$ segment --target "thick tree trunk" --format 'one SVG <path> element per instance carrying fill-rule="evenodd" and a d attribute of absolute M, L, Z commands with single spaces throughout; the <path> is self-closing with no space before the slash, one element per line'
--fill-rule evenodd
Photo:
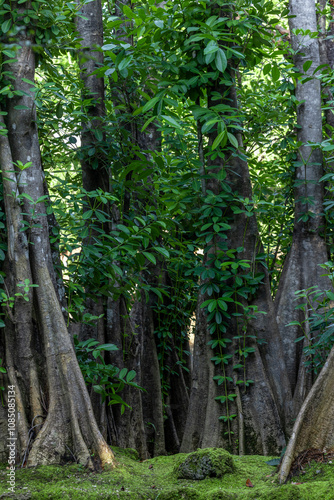
<path fill-rule="evenodd" d="M 104 89 L 104 79 L 96 76 L 93 72 L 103 64 L 103 52 L 95 49 L 103 46 L 103 32 L 101 0 L 96 0 L 83 6 L 79 12 L 83 17 L 76 17 L 77 28 L 81 38 L 82 49 L 80 55 L 81 76 L 84 86 L 84 98 L 93 100 L 87 108 L 88 117 L 82 124 L 81 146 L 81 161 L 84 189 L 91 191 L 99 188 L 105 191 L 109 191 L 109 181 L 110 171 L 106 170 L 107 160 L 103 143 L 106 139 L 103 130 L 103 122 L 105 114 Z M 122 296 L 116 300 L 108 299 L 105 305 L 104 300 L 99 294 L 98 290 L 93 290 L 88 287 L 86 291 L 96 298 L 87 299 L 87 312 L 95 316 L 105 313 L 107 318 L 98 320 L 95 326 L 81 325 L 81 338 L 95 337 L 102 342 L 114 343 L 120 350 L 105 359 L 120 368 L 126 367 L 130 370 L 135 370 L 137 374 L 136 380 L 140 383 L 141 371 L 141 351 L 138 344 L 139 338 L 135 336 L 134 329 L 128 313 L 125 301 Z M 91 397 L 95 414 L 100 426 L 101 431 L 107 432 L 107 428 L 111 429 L 111 442 L 118 446 L 136 448 L 142 459 L 147 458 L 147 452 L 142 411 L 142 396 L 138 389 L 128 386 L 122 391 L 122 396 L 125 402 L 130 405 L 132 409 L 126 409 L 123 416 L 119 405 L 106 410 L 106 403 L 101 404 L 101 397 L 92 390 Z M 111 208 L 112 225 L 116 226 L 120 222 L 118 208 L 115 206 Z M 96 231 L 91 231 L 92 239 L 100 239 L 100 233 Z M 90 156 L 87 151 L 95 147 L 95 154 Z M 127 340 L 131 340 L 131 348 L 127 349 Z M 109 211 L 109 207 L 105 207 L 105 211 Z M 92 240 L 87 244 L 93 244 Z"/>
<path fill-rule="evenodd" d="M 305 83 L 297 79 L 296 96 L 297 100 L 303 103 L 298 105 L 297 112 L 298 129 L 297 138 L 301 143 L 296 170 L 295 195 L 295 217 L 292 247 L 285 262 L 275 301 L 276 316 L 282 339 L 287 370 L 293 395 L 293 415 L 296 416 L 312 384 L 311 374 L 306 373 L 302 360 L 302 342 L 294 343 L 303 334 L 298 326 L 285 326 L 292 321 L 304 321 L 305 317 L 301 310 L 296 311 L 295 291 L 317 285 L 323 290 L 329 287 L 328 279 L 321 277 L 322 271 L 318 264 L 327 261 L 327 251 L 325 241 L 321 233 L 323 229 L 323 188 L 319 180 L 323 174 L 321 149 L 317 148 L 312 149 L 307 143 L 322 143 L 322 123 L 320 83 L 318 79 L 312 76 L 315 68 L 320 65 L 319 44 L 318 39 L 294 33 L 295 28 L 317 32 L 317 24 L 314 0 L 290 0 L 290 10 L 293 17 L 289 19 L 292 45 L 294 52 L 294 63 L 300 73 L 304 73 L 303 64 L 311 60 L 312 64 L 305 74 L 312 78 Z M 308 214 L 307 220 L 302 220 L 303 214 Z"/>
<path fill-rule="evenodd" d="M 256 262 L 257 254 L 262 252 L 255 215 L 248 217 L 244 214 L 231 214 L 230 229 L 227 233 L 228 248 L 244 247 L 243 252 L 238 257 L 249 260 L 254 274 L 260 271 L 264 275 L 263 282 L 259 284 L 255 295 L 248 300 L 249 305 L 257 306 L 259 311 L 264 311 L 266 316 L 259 314 L 247 324 L 247 334 L 266 341 L 264 345 L 258 346 L 256 341 L 247 340 L 248 347 L 253 347 L 255 352 L 245 359 L 247 378 L 255 382 L 243 392 L 235 383 L 235 373 L 231 367 L 226 367 L 226 374 L 234 381 L 228 383 L 229 393 L 236 393 L 235 402 L 229 402 L 229 414 L 237 414 L 228 433 L 234 432 L 233 443 L 231 438 L 227 439 L 223 432 L 223 427 L 219 418 L 222 412 L 222 405 L 214 400 L 219 395 L 223 386 L 218 387 L 212 377 L 221 373 L 210 360 L 214 354 L 208 343 L 212 338 L 208 330 L 205 314 L 200 307 L 201 303 L 210 297 L 203 295 L 199 301 L 195 339 L 193 380 L 187 424 L 181 448 L 182 452 L 192 451 L 198 447 L 217 446 L 229 446 L 234 452 L 267 454 L 279 452 L 285 444 L 284 427 L 284 415 L 289 413 L 289 383 L 286 376 L 280 336 L 276 326 L 267 270 Z M 228 166 L 227 181 L 234 193 L 251 200 L 252 194 L 247 163 L 240 159 L 238 151 L 226 161 Z M 231 347 L 226 352 L 234 356 L 235 347 L 233 338 L 239 334 L 237 322 L 230 319 L 225 337 L 229 337 L 232 341 Z M 207 182 L 206 188 L 218 195 L 222 189 L 214 174 Z M 233 89 L 227 104 L 236 107 L 235 93 Z M 217 134 L 213 133 L 209 139 L 211 146 Z M 215 249 L 211 247 L 207 260 Z M 225 89 L 219 89 L 222 96 Z M 242 148 L 241 136 L 238 142 Z M 236 438 L 240 443 L 237 449 Z M 217 166 L 217 157 L 214 161 Z"/>
<path fill-rule="evenodd" d="M 37 200 L 44 195 L 43 176 L 38 139 L 36 112 L 31 84 L 25 82 L 34 80 L 35 65 L 34 40 L 21 28 L 17 41 L 19 47 L 16 61 L 8 63 L 6 69 L 13 74 L 13 86 L 22 94 L 8 101 L 8 114 L 7 121 L 8 137 L 0 136 L 0 149 L 5 199 L 8 236 L 8 287 L 13 295 L 23 290 L 17 286 L 27 279 L 37 287 L 29 289 L 29 302 L 16 298 L 13 313 L 8 315 L 5 332 L 6 338 L 6 353 L 5 360 L 10 384 L 16 386 L 17 396 L 17 419 L 20 453 L 29 450 L 28 430 L 32 421 L 41 425 L 41 429 L 32 444 L 27 463 L 31 465 L 63 462 L 75 458 L 79 462 L 89 466 L 114 465 L 113 455 L 98 429 L 85 385 L 65 323 L 55 288 L 55 283 L 44 203 Z M 18 174 L 12 164 L 18 161 L 32 165 Z M 27 215 L 23 218 L 21 202 L 17 195 L 25 193 L 23 212 Z M 25 10 L 15 3 L 14 8 Z M 28 229 L 22 231 L 24 222 Z M 24 107 L 18 111 L 17 106 Z"/>
<path fill-rule="evenodd" d="M 334 448 L 334 394 L 333 390 L 334 378 L 334 348 L 333 348 L 315 383 L 306 398 L 296 420 L 291 437 L 280 468 L 279 477 L 281 483 L 286 481 L 290 472 L 291 466 L 295 458 L 302 452 L 308 449 L 313 448 L 324 450 L 329 450 Z"/>

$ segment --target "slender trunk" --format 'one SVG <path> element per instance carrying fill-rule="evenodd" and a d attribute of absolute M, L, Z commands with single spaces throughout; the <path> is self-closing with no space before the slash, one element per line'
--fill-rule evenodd
<path fill-rule="evenodd" d="M 132 312 L 133 317 L 135 318 L 137 335 L 141 335 L 142 343 L 141 380 L 141 384 L 146 391 L 142 396 L 143 406 L 143 414 L 146 436 L 148 450 L 151 456 L 162 455 L 166 453 L 165 448 L 165 441 L 163 411 L 159 365 L 156 344 L 154 336 L 154 328 L 153 307 L 157 298 L 151 292 L 147 303 L 144 291 L 141 294 L 141 301 L 135 303 Z"/>
<path fill-rule="evenodd" d="M 84 5 L 78 0 L 77 5 L 81 7 L 76 18 L 76 25 L 81 41 L 81 47 L 79 54 L 80 75 L 83 86 L 83 100 L 90 103 L 85 105 L 86 116 L 82 121 L 80 158 L 83 188 L 88 192 L 98 190 L 109 191 L 109 174 L 106 168 L 106 155 L 104 150 L 105 134 L 103 129 L 105 114 L 104 78 L 98 77 L 93 72 L 103 64 L 103 53 L 100 49 L 103 44 L 102 0 L 96 0 Z M 96 317 L 103 315 L 104 311 L 104 298 L 88 283 L 85 290 L 87 297 L 84 312 Z M 107 436 L 107 423 L 106 402 L 102 403 L 101 396 L 91 388 L 90 393 L 95 415 L 101 431 L 106 439 Z M 105 320 L 101 318 L 96 321 L 94 326 L 87 324 L 81 324 L 79 335 L 80 340 L 86 340 L 93 337 L 103 344 L 105 340 Z M 94 245 L 94 241 L 100 239 L 100 234 L 96 228 L 90 228 L 90 234 L 82 244 L 87 245 Z M 108 212 L 108 205 L 102 209 Z M 91 198 L 87 197 L 87 204 Z M 91 154 L 93 148 L 95 154 Z"/>

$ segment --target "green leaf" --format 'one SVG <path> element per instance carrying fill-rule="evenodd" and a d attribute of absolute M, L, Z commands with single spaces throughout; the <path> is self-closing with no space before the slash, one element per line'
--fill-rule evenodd
<path fill-rule="evenodd" d="M 308 60 L 310 61 L 306 61 L 303 65 L 303 69 L 305 73 L 306 73 L 311 66 L 313 62 L 312 60 Z"/>
<path fill-rule="evenodd" d="M 21 197 L 28 199 L 30 202 L 34 203 L 34 201 L 32 197 L 28 194 L 27 193 L 23 193 L 22 192 Z"/>
<path fill-rule="evenodd" d="M 133 55 L 130 55 L 125 58 L 118 64 L 118 68 L 120 71 L 124 69 L 129 65 L 133 58 Z"/>
<path fill-rule="evenodd" d="M 270 460 L 266 462 L 265 463 L 271 466 L 275 466 L 275 467 L 279 465 L 280 464 L 280 460 L 279 458 L 275 458 L 275 459 Z"/>
<path fill-rule="evenodd" d="M 279 69 L 276 65 L 272 67 L 272 78 L 275 83 L 279 78 L 280 76 L 280 71 Z"/>
<path fill-rule="evenodd" d="M 119 350 L 117 346 L 113 344 L 101 344 L 103 345 L 99 345 L 98 348 L 100 350 L 111 351 L 115 351 Z"/>
<path fill-rule="evenodd" d="M 161 97 L 162 96 L 158 96 L 160 95 L 156 96 L 150 100 L 143 106 L 142 111 L 144 113 L 154 107 L 157 102 L 160 101 Z"/>
<path fill-rule="evenodd" d="M 113 262 L 111 265 L 115 272 L 121 276 L 123 276 L 123 272 L 121 268 L 115 264 Z"/>
<path fill-rule="evenodd" d="M 111 75 L 115 72 L 116 68 L 112 67 L 114 68 L 110 68 L 106 70 L 105 75 L 105 76 L 109 76 Z"/>
<path fill-rule="evenodd" d="M 63 102 L 59 101 L 56 107 L 56 115 L 58 119 L 62 118 L 63 114 L 63 108 L 62 103 Z"/>
<path fill-rule="evenodd" d="M 123 368 L 120 372 L 119 375 L 119 377 L 120 379 L 125 378 L 123 377 L 127 374 L 128 370 L 127 368 Z"/>
<path fill-rule="evenodd" d="M 227 66 L 227 59 L 224 51 L 220 48 L 219 48 L 216 54 L 215 59 L 216 65 L 218 70 L 223 73 L 225 70 Z"/>
<path fill-rule="evenodd" d="M 82 217 L 85 221 L 86 220 L 92 217 L 93 213 L 93 210 L 89 210 L 85 212 Z"/>
<path fill-rule="evenodd" d="M 122 399 L 119 395 L 115 394 L 111 394 L 113 395 L 110 395 L 110 400 L 111 398 L 110 404 L 109 402 L 110 405 L 120 403 L 118 404 L 123 404 L 123 400 Z M 95 391 L 95 386 L 93 386 L 94 388 Z"/>
<path fill-rule="evenodd" d="M 216 41 L 211 40 L 208 44 L 204 50 L 204 55 L 212 54 L 213 53 L 217 52 L 219 48 Z"/>
<path fill-rule="evenodd" d="M 149 261 L 155 265 L 156 265 L 156 260 L 153 254 L 152 254 L 148 252 L 143 252 L 143 254 Z"/>
<path fill-rule="evenodd" d="M 103 45 L 102 48 L 101 46 L 102 50 L 107 51 L 112 50 L 118 46 L 114 44 L 105 44 L 107 45 Z"/>
<path fill-rule="evenodd" d="M 228 132 L 227 135 L 228 138 L 232 145 L 233 145 L 237 150 L 239 146 L 237 138 L 232 134 Z"/>
<path fill-rule="evenodd" d="M 208 306 L 208 311 L 211 312 L 215 310 L 217 306 L 217 301 L 213 299 L 214 300 L 211 300 Z"/>
<path fill-rule="evenodd" d="M 12 25 L 12 19 L 10 19 L 12 18 L 8 19 L 2 23 L 1 27 L 3 34 L 7 33 L 10 29 Z"/>
<path fill-rule="evenodd" d="M 146 121 L 141 130 L 141 132 L 144 132 L 145 130 L 148 126 L 156 117 L 157 116 L 153 116 L 151 117 Z"/>
<path fill-rule="evenodd" d="M 117 224 L 117 229 L 124 233 L 129 235 L 130 233 L 129 229 L 124 225 L 122 224 Z"/>
<path fill-rule="evenodd" d="M 263 74 L 266 75 L 270 73 L 271 67 L 272 66 L 271 63 L 269 63 L 265 65 L 263 69 Z"/>
<path fill-rule="evenodd" d="M 162 115 L 162 119 L 163 117 L 168 123 L 174 127 L 179 128 L 181 128 L 179 123 L 173 118 L 170 116 L 166 115 Z"/>
<path fill-rule="evenodd" d="M 212 145 L 212 150 L 216 149 L 219 145 L 223 139 L 226 133 L 226 130 L 224 130 L 218 134 L 214 141 Z"/>
<path fill-rule="evenodd" d="M 135 378 L 136 374 L 137 373 L 133 370 L 129 371 L 126 377 L 126 381 L 129 382 L 130 382 Z"/>
<path fill-rule="evenodd" d="M 164 248 L 160 247 L 154 247 L 155 250 L 159 253 L 163 255 L 167 258 L 171 257 L 170 256 L 169 252 Z"/>
<path fill-rule="evenodd" d="M 133 19 L 135 17 L 132 10 L 129 6 L 125 5 L 123 7 L 123 12 L 129 19 Z"/>
<path fill-rule="evenodd" d="M 329 144 L 323 147 L 323 151 L 327 152 L 328 151 L 332 151 L 334 148 L 334 144 Z M 333 173 L 331 174 L 326 174 L 329 175 L 333 175 Z M 323 178 L 320 179 L 323 180 Z"/>
<path fill-rule="evenodd" d="M 218 305 L 223 311 L 227 311 L 227 307 L 228 309 L 226 302 L 220 298 L 217 301 Z"/>
<path fill-rule="evenodd" d="M 36 84 L 32 81 L 26 78 L 22 78 L 22 81 L 26 83 L 28 83 L 34 86 L 36 86 Z"/>

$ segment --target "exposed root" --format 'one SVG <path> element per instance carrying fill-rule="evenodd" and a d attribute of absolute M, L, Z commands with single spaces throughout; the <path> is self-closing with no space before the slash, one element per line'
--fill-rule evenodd
<path fill-rule="evenodd" d="M 301 474 L 305 469 L 313 461 L 320 463 L 326 463 L 330 460 L 334 460 L 334 448 L 330 449 L 325 449 L 327 448 L 322 449 L 310 448 L 300 453 L 293 462 L 291 468 L 288 478 L 289 479 L 294 476 Z"/>

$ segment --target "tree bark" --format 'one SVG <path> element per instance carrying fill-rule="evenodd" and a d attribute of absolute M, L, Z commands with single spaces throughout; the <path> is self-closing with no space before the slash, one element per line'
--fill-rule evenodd
<path fill-rule="evenodd" d="M 254 274 L 260 270 L 264 273 L 263 282 L 259 284 L 255 295 L 249 298 L 248 304 L 257 306 L 259 311 L 264 311 L 266 316 L 256 314 L 256 320 L 251 320 L 247 327 L 247 335 L 253 335 L 268 342 L 264 345 L 258 346 L 255 340 L 247 343 L 256 351 L 246 359 L 246 378 L 255 382 L 242 393 L 234 383 L 229 382 L 228 387 L 230 393 L 237 392 L 236 402 L 229 402 L 229 414 L 237 414 L 230 430 L 234 432 L 233 442 L 225 437 L 219 416 L 222 412 L 220 404 L 215 401 L 215 397 L 219 396 L 221 391 L 213 380 L 213 376 L 221 373 L 210 360 L 214 353 L 208 343 L 212 338 L 208 330 L 205 314 L 200 306 L 203 301 L 209 298 L 205 295 L 199 298 L 194 351 L 194 365 L 192 386 L 186 430 L 182 443 L 181 452 L 189 452 L 199 447 L 217 446 L 228 447 L 234 451 L 264 454 L 277 453 L 285 446 L 284 425 L 284 415 L 289 413 L 289 384 L 286 376 L 280 336 L 276 326 L 267 270 L 256 262 L 257 253 L 261 253 L 261 244 L 255 215 L 248 217 L 244 214 L 234 214 L 230 211 L 230 229 L 227 233 L 228 248 L 244 247 L 243 252 L 238 257 L 249 260 Z M 220 161 L 221 167 L 211 171 L 214 175 L 207 182 L 206 188 L 218 196 L 221 191 L 221 185 L 214 174 L 227 164 L 227 182 L 233 193 L 252 199 L 252 193 L 247 163 L 239 158 L 240 149 L 227 159 Z M 237 322 L 230 319 L 225 337 L 232 339 L 232 346 L 226 351 L 233 356 L 233 338 L 238 335 Z M 226 101 L 229 106 L 237 107 L 235 91 L 233 88 Z M 209 134 L 209 148 L 217 136 L 217 132 Z M 232 367 L 226 367 L 227 375 L 234 380 Z M 226 89 L 219 87 L 219 93 L 223 96 Z M 214 247 L 209 250 L 208 254 L 217 252 Z M 239 146 L 242 150 L 242 141 L 239 135 Z M 241 446 L 237 447 L 235 437 L 239 440 Z M 214 163 L 219 163 L 219 159 L 215 158 Z"/>
<path fill-rule="evenodd" d="M 103 53 L 101 49 L 103 43 L 102 0 L 96 0 L 84 5 L 78 0 L 77 5 L 81 7 L 76 17 L 76 26 L 81 42 L 81 47 L 79 54 L 80 77 L 83 85 L 82 97 L 85 105 L 83 109 L 88 114 L 82 121 L 80 157 L 83 189 L 89 192 L 97 190 L 109 191 L 109 173 L 106 168 L 107 162 L 106 154 L 104 149 L 105 135 L 104 130 L 105 102 L 104 79 L 93 73 L 103 64 Z M 85 312 L 95 316 L 104 315 L 104 299 L 92 285 L 87 283 L 85 289 L 87 297 L 85 305 Z M 93 337 L 103 344 L 105 340 L 105 322 L 104 318 L 97 319 L 94 325 L 82 323 L 80 327 L 79 336 L 80 340 L 86 340 Z M 90 395 L 95 415 L 101 431 L 106 439 L 107 436 L 107 421 L 106 402 L 102 403 L 101 396 L 91 388 Z M 100 232 L 91 227 L 90 236 L 85 239 L 83 245 L 94 245 L 94 241 L 100 240 Z M 104 210 L 109 211 L 109 207 L 105 206 Z M 86 203 L 91 199 L 87 196 Z M 96 151 L 91 155 L 92 149 Z"/>
<path fill-rule="evenodd" d="M 317 285 L 323 290 L 329 287 L 328 279 L 321 277 L 322 272 L 318 264 L 327 261 L 326 243 L 322 235 L 323 227 L 323 188 L 319 180 L 323 173 L 321 148 L 311 148 L 308 143 L 322 143 L 322 125 L 320 81 L 313 76 L 313 70 L 320 65 L 319 44 L 318 39 L 294 33 L 297 28 L 317 32 L 317 23 L 314 0 L 290 0 L 290 12 L 293 17 L 289 19 L 292 47 L 294 51 L 294 63 L 300 73 L 304 73 L 303 66 L 306 61 L 312 61 L 312 65 L 305 73 L 312 78 L 305 83 L 297 79 L 296 98 L 300 103 L 297 109 L 297 120 L 299 127 L 296 137 L 300 143 L 295 185 L 295 217 L 292 247 L 285 261 L 275 301 L 276 316 L 282 339 L 286 365 L 293 397 L 293 416 L 296 416 L 312 384 L 311 375 L 305 372 L 305 368 L 302 362 L 302 343 L 294 341 L 303 334 L 298 326 L 285 326 L 292 321 L 304 321 L 305 317 L 300 310 L 296 311 L 295 291 Z M 305 222 L 300 218 L 307 212 L 309 216 Z"/>
<path fill-rule="evenodd" d="M 29 448 L 28 432 L 31 420 L 41 425 L 41 429 L 32 444 L 27 462 L 28 465 L 59 463 L 75 458 L 78 462 L 91 467 L 114 465 L 114 457 L 98 429 L 85 385 L 65 323 L 56 291 L 49 239 L 48 226 L 44 203 L 37 200 L 44 195 L 43 176 L 38 138 L 36 110 L 31 85 L 23 80 L 34 81 L 35 63 L 34 40 L 28 29 L 21 29 L 17 38 L 19 47 L 16 60 L 8 63 L 6 69 L 13 74 L 14 89 L 22 94 L 8 101 L 8 114 L 7 121 L 8 137 L 0 136 L 0 150 L 6 210 L 8 237 L 8 288 L 13 292 L 22 292 L 18 285 L 26 279 L 38 287 L 29 290 L 29 301 L 25 307 L 20 297 L 16 298 L 13 313 L 8 315 L 5 331 L 6 345 L 6 355 L 5 359 L 10 384 L 16 386 L 17 398 L 19 447 L 21 454 Z M 13 162 L 32 163 L 30 167 L 20 172 L 15 170 Z M 17 8 L 20 16 L 28 6 L 22 7 L 15 2 L 11 8 Z M 22 214 L 21 200 L 17 195 L 25 193 L 23 212 L 27 215 Z M 24 222 L 30 227 L 22 232 Z M 18 111 L 17 105 L 25 107 Z"/>
<path fill-rule="evenodd" d="M 307 396 L 302 406 L 295 423 L 292 434 L 279 470 L 279 479 L 281 484 L 287 480 L 294 459 L 302 452 L 308 449 L 313 448 L 325 450 L 333 449 L 334 445 L 334 395 L 333 391 L 334 377 L 334 347 L 327 360 L 318 377 Z"/>

